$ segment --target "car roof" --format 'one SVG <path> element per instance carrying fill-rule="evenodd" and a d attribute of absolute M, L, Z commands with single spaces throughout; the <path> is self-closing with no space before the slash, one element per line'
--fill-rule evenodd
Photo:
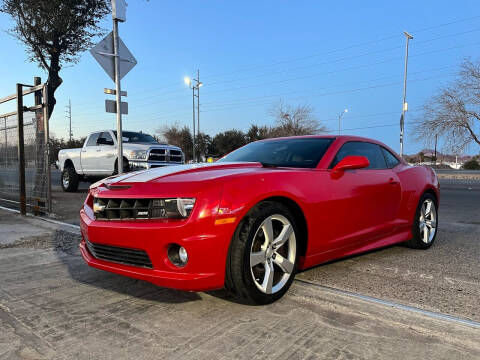
<path fill-rule="evenodd" d="M 313 138 L 318 138 L 337 139 L 347 141 L 364 141 L 378 143 L 383 145 L 380 141 L 364 137 L 355 136 L 351 135 L 303 135 L 299 136 L 291 136 L 283 137 L 271 138 L 260 140 L 258 141 L 270 141 L 288 139 L 292 139 Z"/>

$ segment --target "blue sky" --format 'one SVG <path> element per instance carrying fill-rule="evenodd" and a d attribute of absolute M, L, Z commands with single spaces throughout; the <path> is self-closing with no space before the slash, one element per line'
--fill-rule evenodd
<path fill-rule="evenodd" d="M 192 76 L 198 68 L 204 85 L 201 89 L 201 130 L 210 134 L 234 128 L 245 130 L 252 124 L 273 125 L 274 121 L 267 112 L 280 98 L 291 105 L 308 103 L 314 108 L 316 117 L 332 131 L 337 131 L 339 113 L 346 107 L 349 111 L 341 121 L 346 133 L 379 139 L 399 151 L 398 121 L 401 112 L 405 42 L 403 30 L 409 31 L 414 37 L 410 44 L 407 127 L 406 153 L 415 153 L 424 145 L 414 142 L 409 124 L 420 119 L 421 114 L 418 110 L 437 88 L 451 81 L 457 65 L 466 57 L 478 59 L 480 52 L 480 8 L 477 0 L 451 1 L 229 1 L 131 1 L 127 10 L 127 22 L 120 24 L 120 35 L 139 63 L 122 81 L 122 88 L 128 91 L 129 113 L 124 120 L 124 129 L 137 130 L 153 133 L 162 126 L 175 124 L 192 126 L 191 92 L 183 83 L 183 76 Z M 115 127 L 115 115 L 105 113 L 103 88 L 114 85 L 88 52 L 82 55 L 79 64 L 62 70 L 63 83 L 56 93 L 57 105 L 51 121 L 51 130 L 58 137 L 68 137 L 68 125 L 65 115 L 65 107 L 71 98 L 74 137 L 84 136 L 91 131 Z M 27 62 L 23 46 L 4 31 L 10 27 L 10 18 L 0 13 L 0 41 L 1 45 L 0 70 L 0 96 L 14 92 L 16 82 L 31 83 L 34 75 L 47 77 L 35 64 Z M 103 26 L 110 30 L 112 21 L 108 17 Z M 479 148 L 473 146 L 466 152 L 477 153 Z"/>

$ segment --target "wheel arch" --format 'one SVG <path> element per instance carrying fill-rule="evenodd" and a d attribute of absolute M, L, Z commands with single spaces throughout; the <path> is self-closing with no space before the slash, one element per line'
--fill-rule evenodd
<path fill-rule="evenodd" d="M 435 199 L 437 203 L 438 206 L 438 197 L 436 192 L 433 188 L 429 187 L 427 188 L 426 188 L 422 194 L 423 197 L 423 194 L 427 194 L 427 193 L 432 195 Z"/>
<path fill-rule="evenodd" d="M 66 159 L 64 162 L 63 166 L 63 170 L 65 168 L 72 167 L 74 170 L 75 168 L 73 161 L 70 159 Z"/>

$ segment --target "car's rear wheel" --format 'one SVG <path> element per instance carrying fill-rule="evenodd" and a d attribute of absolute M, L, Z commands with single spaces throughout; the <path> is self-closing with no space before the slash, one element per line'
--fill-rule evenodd
<path fill-rule="evenodd" d="M 79 177 L 75 170 L 72 166 L 68 166 L 63 169 L 61 176 L 61 183 L 63 191 L 68 192 L 75 192 L 78 190 L 79 182 Z"/>
<path fill-rule="evenodd" d="M 295 275 L 298 261 L 297 227 L 294 218 L 288 208 L 279 203 L 267 201 L 259 204 L 247 214 L 238 227 L 232 240 L 227 267 L 226 288 L 243 301 L 256 304 L 266 304 L 275 301 L 284 295 L 290 286 Z"/>
<path fill-rule="evenodd" d="M 420 200 L 417 208 L 412 230 L 413 238 L 406 243 L 409 247 L 417 249 L 427 249 L 432 245 L 437 235 L 438 219 L 438 209 L 435 197 L 429 193 L 425 193 Z"/>

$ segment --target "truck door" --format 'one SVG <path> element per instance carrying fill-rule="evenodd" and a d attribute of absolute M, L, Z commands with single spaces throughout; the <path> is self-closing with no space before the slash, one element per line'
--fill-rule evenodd
<path fill-rule="evenodd" d="M 80 158 L 81 166 L 83 170 L 84 174 L 91 174 L 95 173 L 95 168 L 96 168 L 94 159 L 96 154 L 97 146 L 97 140 L 102 132 L 97 133 L 93 133 L 87 138 L 83 147 L 81 150 Z"/>
<path fill-rule="evenodd" d="M 116 147 L 113 139 L 109 131 L 105 132 L 102 132 L 97 140 L 97 146 L 95 158 L 95 164 L 98 174 L 107 175 L 111 175 L 114 171 L 114 167 L 116 152 Z"/>

